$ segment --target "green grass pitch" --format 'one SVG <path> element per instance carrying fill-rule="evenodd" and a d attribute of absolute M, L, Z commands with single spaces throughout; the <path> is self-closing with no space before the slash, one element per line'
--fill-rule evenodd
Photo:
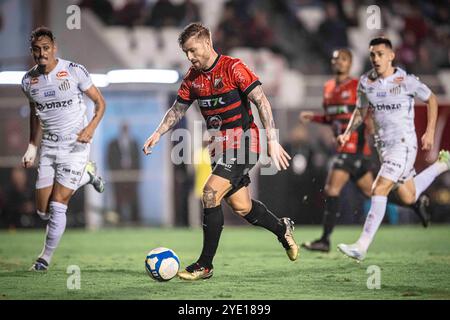
<path fill-rule="evenodd" d="M 278 300 L 293 299 L 450 299 L 450 225 L 434 226 L 427 229 L 416 226 L 393 227 L 382 225 L 365 261 L 359 264 L 345 257 L 336 250 L 336 245 L 341 242 L 354 242 L 361 231 L 361 226 L 347 227 L 338 225 L 333 236 L 333 250 L 330 254 L 312 253 L 301 249 L 299 261 L 290 262 L 274 235 L 260 228 L 225 226 L 215 261 L 215 275 L 209 280 L 186 282 L 176 278 L 168 282 L 159 283 L 149 279 L 144 268 L 144 260 L 147 252 L 155 247 L 162 246 L 173 249 L 179 256 L 183 267 L 195 260 L 201 249 L 202 235 L 201 229 L 168 229 L 148 228 L 126 229 L 107 229 L 95 232 L 79 230 L 67 230 L 55 255 L 49 272 L 42 274 L 27 271 L 43 244 L 44 230 L 32 231 L 0 232 L 0 299 L 199 299 L 245 300 L 250 299 Z M 78 265 L 81 271 L 80 290 L 71 290 L 66 287 L 69 275 L 66 268 L 70 265 Z M 296 226 L 295 235 L 298 242 L 315 239 L 320 233 L 320 228 Z M 368 269 L 373 264 L 380 268 L 381 289 L 367 289 Z"/>

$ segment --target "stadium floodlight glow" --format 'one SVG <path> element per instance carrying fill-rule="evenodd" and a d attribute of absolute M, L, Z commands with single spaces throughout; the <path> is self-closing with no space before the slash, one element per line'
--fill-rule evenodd
<path fill-rule="evenodd" d="M 106 74 L 90 74 L 93 84 L 97 87 L 107 87 L 109 84 Z"/>
<path fill-rule="evenodd" d="M 24 71 L 2 71 L 4 72 L 0 72 L 0 84 L 13 84 L 18 85 L 16 84 L 21 84 L 23 76 L 24 76 L 26 72 Z"/>
<path fill-rule="evenodd" d="M 162 69 L 131 69 L 125 70 L 112 70 L 107 73 L 107 79 L 109 83 L 157 83 L 170 84 L 175 83 L 179 80 L 179 76 L 178 72 L 174 70 Z"/>

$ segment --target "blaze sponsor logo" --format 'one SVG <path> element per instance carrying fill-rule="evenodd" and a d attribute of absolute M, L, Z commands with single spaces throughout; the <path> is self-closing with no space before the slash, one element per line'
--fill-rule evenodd
<path fill-rule="evenodd" d="M 55 95 L 55 90 L 48 90 L 50 91 L 45 91 L 44 93 L 44 97 L 54 97 Z"/>
<path fill-rule="evenodd" d="M 40 111 L 55 109 L 63 108 L 71 106 L 73 101 L 72 102 L 72 99 L 65 101 L 51 102 L 43 104 L 37 103 L 37 109 Z"/>
<path fill-rule="evenodd" d="M 225 105 L 225 102 L 224 102 L 222 97 L 217 97 L 219 98 L 205 99 L 199 99 L 198 102 L 199 106 L 202 107 L 214 107 L 218 105 Z"/>
<path fill-rule="evenodd" d="M 401 104 L 397 104 L 393 103 L 394 104 L 375 104 L 377 105 L 370 104 L 369 108 L 373 111 L 385 111 L 398 110 L 401 108 Z"/>
<path fill-rule="evenodd" d="M 220 116 L 216 115 L 215 116 L 211 116 L 207 118 L 206 123 L 207 123 L 207 127 L 214 130 L 219 130 L 222 124 L 222 120 Z"/>
<path fill-rule="evenodd" d="M 35 77 L 31 78 L 31 84 L 37 84 L 39 81 L 38 77 Z"/>
<path fill-rule="evenodd" d="M 58 72 L 56 75 L 57 78 L 60 79 L 68 76 L 68 72 L 63 70 L 63 71 Z"/>

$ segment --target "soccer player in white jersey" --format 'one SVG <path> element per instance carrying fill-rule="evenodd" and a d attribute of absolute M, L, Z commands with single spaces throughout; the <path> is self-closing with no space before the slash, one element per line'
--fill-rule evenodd
<path fill-rule="evenodd" d="M 30 38 L 31 52 L 36 65 L 27 72 L 22 80 L 22 90 L 29 100 L 30 108 L 30 138 L 28 148 L 22 160 L 23 167 L 28 168 L 32 166 L 37 155 L 37 150 L 40 143 L 40 155 L 36 185 L 36 198 L 37 214 L 43 219 L 48 221 L 44 246 L 43 250 L 30 270 L 39 271 L 47 270 L 54 252 L 58 245 L 66 226 L 66 212 L 69 200 L 74 192 L 81 186 L 90 182 L 98 192 L 103 192 L 104 187 L 103 182 L 95 173 L 95 165 L 88 161 L 91 141 L 95 130 L 103 116 L 105 109 L 105 102 L 100 92 L 92 82 L 89 74 L 83 66 L 56 57 L 57 49 L 53 33 L 47 27 L 40 27 L 33 31 Z M 89 123 L 86 116 L 86 106 L 83 100 L 83 92 L 95 103 L 95 114 Z M 38 140 L 42 130 L 42 141 Z"/>
<path fill-rule="evenodd" d="M 417 200 L 423 191 L 427 189 L 437 176 L 450 169 L 450 153 L 444 150 L 440 151 L 438 160 L 419 174 L 415 174 L 414 166 L 418 146 L 414 122 L 414 96 L 427 104 L 427 130 L 421 138 L 421 150 L 429 150 L 433 147 L 438 108 L 437 99 L 430 89 L 416 77 L 407 73 L 403 70 L 392 65 L 395 56 L 390 39 L 380 37 L 372 40 L 369 45 L 371 62 L 373 66 L 372 70 L 361 76 L 358 87 L 357 107 L 345 132 L 336 139 L 342 145 L 349 139 L 350 133 L 360 125 L 369 109 L 372 113 L 375 126 L 375 140 L 382 166 L 372 187 L 371 206 L 361 234 L 356 243 L 350 245 L 342 244 L 338 245 L 338 249 L 346 255 L 359 261 L 364 259 L 377 230 L 382 222 L 386 209 L 387 197 L 392 190 L 396 191 L 399 198 L 406 204 L 412 204 Z"/>

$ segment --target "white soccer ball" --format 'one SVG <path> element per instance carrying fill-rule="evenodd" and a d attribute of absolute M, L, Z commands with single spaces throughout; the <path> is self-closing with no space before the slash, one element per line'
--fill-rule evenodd
<path fill-rule="evenodd" d="M 178 257 L 173 250 L 164 247 L 160 247 L 152 250 L 147 254 L 145 261 L 145 267 L 148 274 L 152 279 L 159 281 L 167 281 L 175 277 L 180 267 L 180 263 Z"/>

